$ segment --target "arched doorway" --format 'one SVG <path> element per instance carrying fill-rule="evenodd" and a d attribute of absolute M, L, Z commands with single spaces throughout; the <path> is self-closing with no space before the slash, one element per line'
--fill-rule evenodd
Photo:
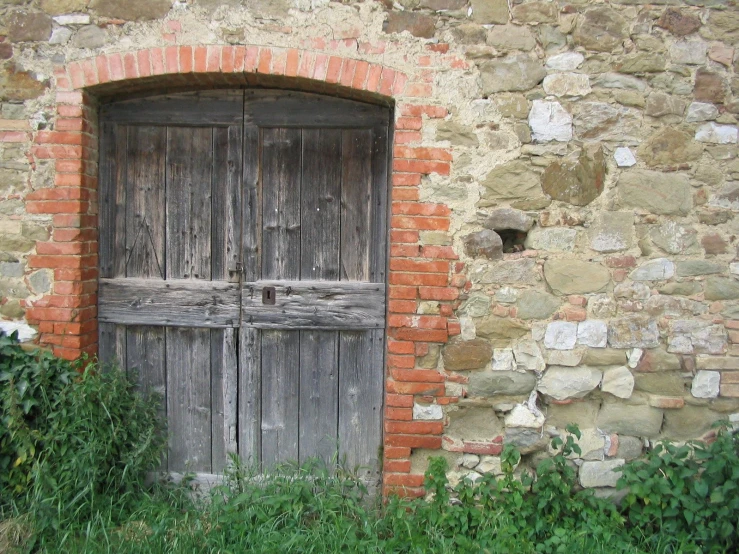
<path fill-rule="evenodd" d="M 137 369 L 143 385 L 161 392 L 169 427 L 170 444 L 166 466 L 170 472 L 222 473 L 230 452 L 266 466 L 282 461 L 339 455 L 350 467 L 364 466 L 372 477 L 380 474 L 384 358 L 389 109 L 375 105 L 302 93 L 261 89 L 188 92 L 105 104 L 100 111 L 100 265 L 99 310 L 101 359 L 117 359 L 127 370 Z"/>

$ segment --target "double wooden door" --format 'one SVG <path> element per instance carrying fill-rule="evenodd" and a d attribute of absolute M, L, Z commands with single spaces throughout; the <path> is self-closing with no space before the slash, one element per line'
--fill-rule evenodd
<path fill-rule="evenodd" d="M 263 467 L 315 457 L 342 462 L 371 478 L 379 474 L 384 354 L 388 136 L 389 110 L 375 105 L 292 92 L 241 90 L 179 94 L 103 105 L 100 115 L 100 273 L 99 294 L 100 356 L 138 374 L 142 387 L 162 393 L 162 411 L 168 421 L 169 447 L 165 466 L 170 472 L 222 473 L 232 452 Z"/>

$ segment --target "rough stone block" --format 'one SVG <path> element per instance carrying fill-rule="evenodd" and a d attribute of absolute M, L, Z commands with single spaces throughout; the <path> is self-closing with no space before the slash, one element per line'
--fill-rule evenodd
<path fill-rule="evenodd" d="M 585 488 L 602 487 L 615 487 L 621 473 L 614 470 L 624 465 L 625 459 L 613 459 L 604 461 L 585 461 L 580 468 L 579 475 L 580 484 Z"/>

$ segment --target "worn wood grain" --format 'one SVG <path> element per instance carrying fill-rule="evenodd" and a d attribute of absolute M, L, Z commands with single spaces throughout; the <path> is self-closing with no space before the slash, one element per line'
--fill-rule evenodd
<path fill-rule="evenodd" d="M 137 326 L 128 326 L 120 329 L 125 329 L 126 365 L 129 377 L 135 377 L 139 390 L 146 394 L 155 393 L 160 399 L 158 410 L 160 416 L 165 419 L 167 415 L 166 397 L 167 399 L 166 371 L 165 332 L 163 327 Z M 162 467 L 167 468 L 167 456 L 165 451 L 163 456 Z"/>
<path fill-rule="evenodd" d="M 382 438 L 383 355 L 384 348 L 383 343 L 384 330 L 376 330 L 361 332 L 341 331 L 339 348 L 338 427 L 339 460 L 343 462 L 349 470 L 357 470 L 362 477 L 370 482 L 378 480 L 380 473 L 380 450 Z"/>
<path fill-rule="evenodd" d="M 273 279 L 300 279 L 301 193 L 301 131 L 297 129 L 262 129 L 261 149 L 262 161 L 261 178 L 262 210 L 262 237 L 261 272 L 262 278 Z"/>
<path fill-rule="evenodd" d="M 260 192 L 260 132 L 257 127 L 246 125 L 243 131 L 243 194 L 240 200 L 242 209 L 241 230 L 242 241 L 241 260 L 243 264 L 243 272 L 242 279 L 250 281 L 257 280 L 261 275 L 261 234 L 262 204 Z"/>
<path fill-rule="evenodd" d="M 376 246 L 370 243 L 372 215 L 372 131 L 368 129 L 342 131 L 342 157 L 341 161 L 342 177 L 341 206 L 341 267 L 340 280 L 366 281 L 370 280 L 370 250 Z"/>
<path fill-rule="evenodd" d="M 215 280 L 229 280 L 229 267 L 235 267 L 236 262 L 241 261 L 240 245 L 241 219 L 242 154 L 241 127 L 236 125 L 226 128 L 213 128 L 213 151 L 212 208 L 212 256 L 211 278 Z"/>
<path fill-rule="evenodd" d="M 317 331 L 300 331 L 300 350 L 299 459 L 301 463 L 310 458 L 320 458 L 329 464 L 337 452 L 338 408 L 338 389 L 339 371 L 338 362 L 339 349 L 338 331 Z"/>
<path fill-rule="evenodd" d="M 233 327 L 238 325 L 240 308 L 239 295 L 239 285 L 221 281 L 206 281 L 183 279 L 156 280 L 152 279 L 100 279 L 98 296 L 99 314 L 99 321 L 127 324 L 198 327 Z"/>
<path fill-rule="evenodd" d="M 266 90 L 246 90 L 245 95 L 245 104 L 244 115 L 246 123 L 262 126 L 299 127 L 329 127 L 336 128 L 359 127 L 369 127 L 379 123 L 387 124 L 389 117 L 388 108 L 356 101 L 341 99 L 294 91 Z"/>
<path fill-rule="evenodd" d="M 372 219 L 370 241 L 371 246 L 370 255 L 370 281 L 377 282 L 386 282 L 387 259 L 389 255 L 387 237 L 387 223 L 390 219 L 390 213 L 388 199 L 388 181 L 390 157 L 388 151 L 389 143 L 387 122 L 373 127 L 372 168 Z"/>
<path fill-rule="evenodd" d="M 262 328 L 272 328 L 355 329 L 384 328 L 385 306 L 384 308 L 385 287 L 383 283 L 320 281 L 263 280 L 244 284 L 242 315 L 242 323 Z M 276 303 L 272 306 L 263 304 L 261 291 L 265 287 L 275 287 Z"/>
<path fill-rule="evenodd" d="M 237 406 L 238 384 L 238 366 L 236 342 L 237 338 L 237 331 L 231 328 L 226 329 L 212 329 L 211 334 L 211 403 L 212 471 L 218 473 L 223 472 L 229 465 L 229 454 L 237 452 Z"/>
<path fill-rule="evenodd" d="M 164 278 L 165 233 L 165 195 L 164 191 L 165 171 L 166 129 L 161 127 L 130 126 L 128 130 L 127 146 L 126 241 L 127 259 L 125 277 Z"/>
<path fill-rule="evenodd" d="M 100 114 L 101 120 L 129 124 L 210 126 L 217 125 L 240 125 L 242 120 L 243 92 L 238 90 L 225 90 L 221 91 L 204 91 L 157 96 L 112 103 L 102 106 Z"/>
<path fill-rule="evenodd" d="M 262 466 L 267 469 L 278 463 L 297 460 L 299 455 L 299 402 L 300 370 L 299 366 L 300 346 L 299 331 L 263 330 L 261 334 L 262 386 L 261 438 L 262 456 Z"/>
<path fill-rule="evenodd" d="M 301 220 L 300 279 L 305 280 L 318 280 L 337 281 L 339 276 L 341 180 L 341 131 L 334 129 L 303 129 L 302 151 Z"/>
<path fill-rule="evenodd" d="M 168 426 L 170 437 L 169 446 L 168 465 L 169 471 L 196 471 L 211 472 L 211 407 L 210 362 L 211 358 L 210 329 L 166 328 L 167 381 L 167 406 Z"/>
<path fill-rule="evenodd" d="M 262 425 L 262 399 L 261 332 L 254 328 L 243 326 L 239 329 L 239 365 L 238 388 L 238 449 L 240 458 L 249 464 L 256 466 L 261 462 Z"/>
<path fill-rule="evenodd" d="M 185 279 L 210 279 L 211 273 L 211 188 L 213 155 L 212 128 L 169 127 L 167 145 L 166 224 L 166 239 L 167 243 L 166 258 L 166 278 Z"/>

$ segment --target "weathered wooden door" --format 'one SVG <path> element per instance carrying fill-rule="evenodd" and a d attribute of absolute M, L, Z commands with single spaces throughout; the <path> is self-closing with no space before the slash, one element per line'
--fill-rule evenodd
<path fill-rule="evenodd" d="M 158 97 L 106 105 L 101 111 L 101 205 L 100 356 L 138 370 L 143 386 L 161 391 L 171 436 L 166 467 L 174 472 L 222 473 L 230 451 L 265 467 L 281 461 L 337 457 L 351 467 L 362 466 L 373 475 L 379 475 L 385 311 L 388 110 L 377 106 L 304 94 L 270 91 L 231 91 Z"/>

